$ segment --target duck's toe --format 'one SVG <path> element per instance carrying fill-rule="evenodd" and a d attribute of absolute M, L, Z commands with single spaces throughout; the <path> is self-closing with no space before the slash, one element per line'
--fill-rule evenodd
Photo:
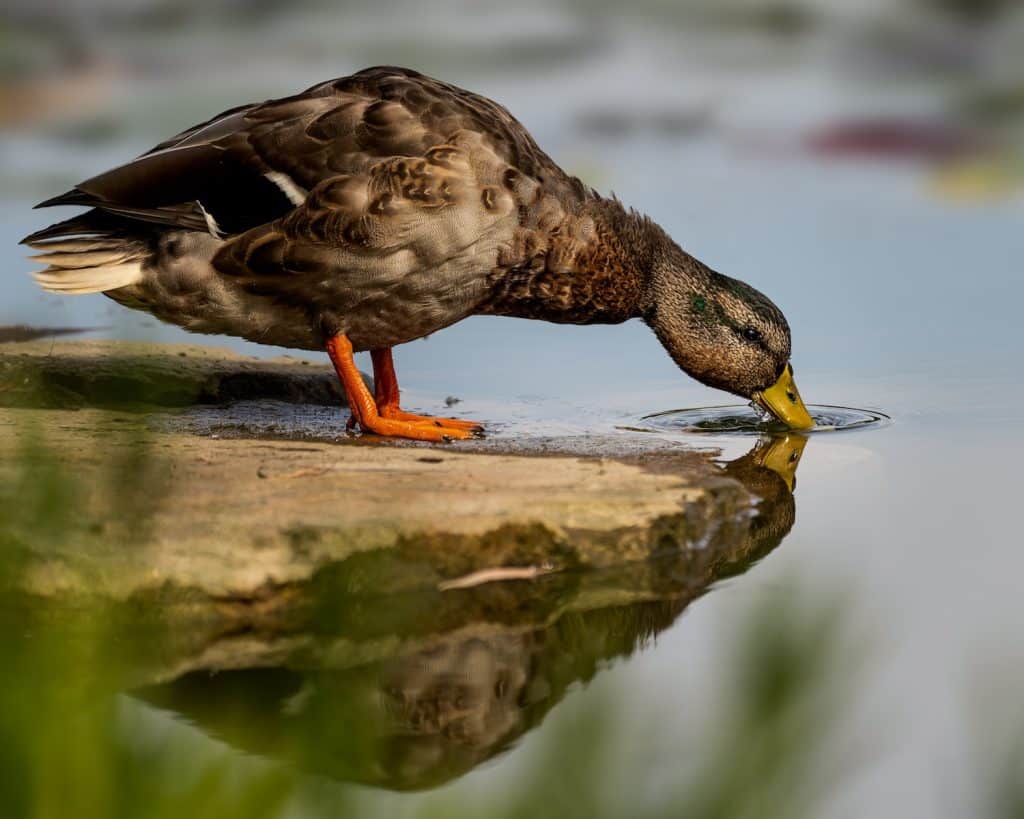
<path fill-rule="evenodd" d="M 460 419 L 414 414 L 396 408 L 382 407 L 380 411 L 381 416 L 385 418 L 413 423 L 429 424 L 447 429 L 466 431 L 471 433 L 472 437 L 484 437 L 484 426 L 481 422 L 465 419 Z"/>
<path fill-rule="evenodd" d="M 481 437 L 481 433 L 471 430 L 436 424 L 434 418 L 417 421 L 401 420 L 376 416 L 359 422 L 363 431 L 382 436 L 443 443 Z"/>

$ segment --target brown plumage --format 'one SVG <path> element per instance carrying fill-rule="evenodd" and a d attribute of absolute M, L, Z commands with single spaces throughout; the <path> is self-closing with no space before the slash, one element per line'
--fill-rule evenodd
<path fill-rule="evenodd" d="M 491 100 L 406 69 L 381 66 L 317 86 L 293 97 L 232 109 L 163 143 L 136 160 L 83 183 L 43 205 L 84 205 L 92 210 L 26 238 L 48 267 L 36 275 L 42 286 L 61 293 L 97 292 L 193 331 L 234 335 L 264 343 L 308 349 L 328 348 L 344 380 L 351 351 L 378 350 L 373 362 L 388 370 L 391 347 L 427 335 L 473 314 L 495 314 L 569 323 L 615 323 L 638 317 L 649 322 L 678 364 L 704 382 L 749 396 L 773 384 L 789 358 L 789 330 L 773 304 L 748 286 L 720 276 L 682 252 L 655 223 L 594 192 L 559 168 L 509 112 Z M 372 431 L 430 439 L 471 435 L 467 424 L 410 416 L 397 408 L 397 383 L 384 384 L 373 399 L 346 381 L 355 419 Z"/>

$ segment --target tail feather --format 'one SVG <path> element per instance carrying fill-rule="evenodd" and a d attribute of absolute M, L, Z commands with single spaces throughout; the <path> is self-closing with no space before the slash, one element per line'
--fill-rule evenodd
<path fill-rule="evenodd" d="M 51 252 L 43 253 L 30 257 L 33 262 L 44 264 L 57 268 L 68 269 L 78 269 L 98 266 L 102 266 L 125 261 L 131 255 L 122 249 L 109 248 L 103 249 L 93 249 L 83 248 L 79 250 L 70 250 L 63 252 Z"/>
<path fill-rule="evenodd" d="M 51 292 L 67 294 L 84 294 L 102 292 L 118 289 L 138 282 L 143 277 L 141 262 L 127 262 L 122 264 L 69 269 L 65 268 L 49 267 L 42 271 L 33 274 L 36 281 L 42 288 Z"/>
<path fill-rule="evenodd" d="M 21 243 L 36 250 L 43 251 L 44 254 L 75 253 L 110 250 L 124 246 L 126 239 L 115 237 L 76 237 L 78 238 L 56 239 L 43 241 L 23 242 Z"/>
<path fill-rule="evenodd" d="M 126 236 L 119 231 L 120 226 L 109 215 L 93 211 L 41 230 L 24 239 L 22 243 L 42 252 L 30 258 L 35 262 L 48 265 L 45 269 L 32 273 L 39 286 L 48 291 L 69 294 L 83 294 L 109 291 L 134 284 L 143 278 L 143 262 L 152 254 L 145 239 Z"/>
<path fill-rule="evenodd" d="M 95 238 L 102 236 L 109 238 L 122 235 L 125 227 L 124 220 L 95 209 L 54 224 L 35 232 L 21 240 L 22 244 L 31 246 L 50 239 L 77 236 L 90 236 Z"/>
<path fill-rule="evenodd" d="M 77 189 L 74 189 L 59 196 L 53 197 L 34 206 L 34 209 L 38 209 L 57 206 L 88 206 L 93 204 L 92 198 L 84 192 Z"/>

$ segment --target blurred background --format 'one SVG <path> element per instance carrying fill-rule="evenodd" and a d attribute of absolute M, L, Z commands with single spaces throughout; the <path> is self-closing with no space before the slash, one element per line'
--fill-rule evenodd
<path fill-rule="evenodd" d="M 198 806 L 249 815 L 385 815 L 508 815 L 637 815 L 641 795 L 653 816 L 685 803 L 691 816 L 1024 816 L 1018 686 L 1024 675 L 1019 502 L 1024 397 L 1020 308 L 1024 292 L 1024 4 L 1010 0 L 637 0 L 332 2 L 325 0 L 6 0 L 0 21 L 0 324 L 94 328 L 90 335 L 191 342 L 198 339 L 94 295 L 70 299 L 42 293 L 31 281 L 19 238 L 66 214 L 32 212 L 31 206 L 230 106 L 283 95 L 376 63 L 408 66 L 491 97 L 508 107 L 565 169 L 654 217 L 689 253 L 769 293 L 790 318 L 799 383 L 808 402 L 878 407 L 895 417 L 885 431 L 811 439 L 801 466 L 795 526 L 784 544 L 761 565 L 702 599 L 658 636 L 658 646 L 617 664 L 567 700 L 514 751 L 419 801 L 400 794 L 338 791 L 274 778 L 250 759 L 228 761 L 214 739 L 130 700 L 91 716 L 78 745 L 100 747 L 111 764 L 51 752 L 65 728 L 55 717 L 36 738 L 24 722 L 4 722 L 6 751 L 28 767 L 2 782 L 26 816 L 62 816 L 60 802 L 32 802 L 31 789 L 67 788 L 92 805 L 119 805 L 123 816 L 201 814 Z M 469 415 L 508 420 L 513 434 L 544 417 L 560 432 L 605 427 L 673 406 L 721 403 L 724 397 L 681 377 L 644 326 L 564 327 L 507 319 L 470 319 L 396 353 L 404 390 L 427 408 L 454 392 Z M 51 713 L 65 693 L 28 685 L 6 689 L 8 713 Z M 787 679 L 755 647 L 774 621 L 767 643 L 809 674 Z M 8 644 L 27 680 L 46 679 L 53 666 Z M 113 639 L 100 631 L 85 665 L 105 666 Z M 179 782 L 178 802 L 142 811 L 168 781 Z M 258 355 L 287 353 L 218 337 L 206 342 Z M 110 802 L 126 776 L 154 788 Z M 701 440 L 736 458 L 750 442 Z M 754 755 L 741 756 L 761 729 L 767 738 Z M 765 689 L 770 695 L 744 711 L 744 697 Z M 711 783 L 680 798 L 679 783 Z M 813 623 L 841 623 L 822 637 Z M 821 647 L 845 645 L 838 660 Z M 822 706 L 808 716 L 794 702 Z M 823 618 L 837 599 L 842 616 Z M 852 647 L 834 635 L 856 632 Z"/>
<path fill-rule="evenodd" d="M 768 0 L 640 0 L 626 4 L 578 0 L 507 4 L 450 0 L 435 3 L 233 0 L 226 2 L 171 0 L 8 0 L 0 24 L 0 257 L 9 269 L 0 322 L 117 327 L 122 335 L 178 339 L 183 335 L 95 296 L 63 300 L 40 293 L 27 276 L 15 240 L 63 213 L 32 213 L 28 206 L 152 147 L 159 140 L 230 106 L 287 94 L 373 64 L 403 64 L 490 96 L 505 104 L 566 169 L 657 219 L 691 254 L 766 291 L 783 307 L 795 329 L 796 367 L 828 369 L 838 355 L 861 371 L 874 372 L 880 361 L 914 369 L 950 359 L 962 366 L 983 354 L 1009 366 L 1018 331 L 1016 316 L 985 309 L 986 333 L 921 333 L 907 323 L 956 329 L 964 305 L 940 293 L 973 266 L 971 304 L 997 304 L 1013 291 L 1017 276 L 1006 255 L 1024 250 L 1024 242 L 1007 234 L 1019 222 L 1024 178 L 1024 9 L 1012 0 Z M 640 327 L 584 330 L 534 326 L 524 333 L 513 320 L 471 321 L 401 352 L 425 385 L 443 381 L 445 390 L 508 391 L 504 371 L 539 351 L 528 382 L 585 389 L 604 366 L 595 356 L 576 362 L 578 350 L 595 349 L 643 380 L 674 377 L 674 369 Z M 431 362 L 468 346 L 471 375 L 464 382 Z M 913 273 L 932 270 L 923 288 Z"/>

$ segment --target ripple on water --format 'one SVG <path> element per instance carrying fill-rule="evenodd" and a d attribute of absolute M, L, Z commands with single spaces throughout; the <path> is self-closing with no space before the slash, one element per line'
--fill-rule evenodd
<path fill-rule="evenodd" d="M 724 433 L 751 435 L 781 434 L 791 431 L 786 425 L 774 418 L 766 417 L 755 407 L 741 405 L 730 405 L 665 411 L 644 417 L 640 423 L 646 430 L 663 432 Z M 890 417 L 878 411 L 826 405 L 808 405 L 808 410 L 816 425 L 810 432 L 815 433 L 850 430 L 886 424 L 890 421 Z"/>

